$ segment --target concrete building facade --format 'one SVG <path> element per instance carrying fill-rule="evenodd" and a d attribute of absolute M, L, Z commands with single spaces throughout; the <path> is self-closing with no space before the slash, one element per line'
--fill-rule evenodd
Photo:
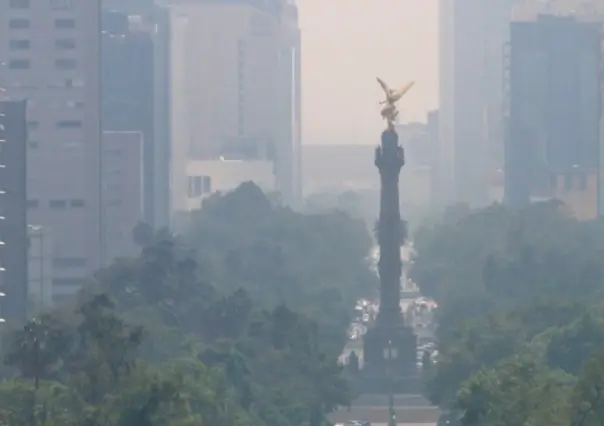
<path fill-rule="evenodd" d="M 188 178 L 185 174 L 188 162 L 231 160 L 272 163 L 275 182 L 284 199 L 292 205 L 301 195 L 300 144 L 300 39 L 295 5 L 278 1 L 262 3 L 241 0 L 228 2 L 180 2 L 169 7 L 171 36 L 170 57 L 171 69 L 170 73 L 171 207 L 173 212 L 187 210 Z"/>
<path fill-rule="evenodd" d="M 172 69 L 170 61 L 170 55 L 172 31 L 170 23 L 170 15 L 169 8 L 161 6 L 155 6 L 152 10 L 152 17 L 154 24 L 153 39 L 154 79 L 153 83 L 154 101 L 153 112 L 154 134 L 153 155 L 154 161 L 152 186 L 154 190 L 153 202 L 154 220 L 154 226 L 159 229 L 170 225 L 171 200 L 171 162 L 172 152 L 171 129 L 171 79 Z"/>
<path fill-rule="evenodd" d="M 443 183 L 451 182 L 439 188 L 438 198 L 446 202 L 465 202 L 477 206 L 489 203 L 488 190 L 488 177 L 494 169 L 501 168 L 503 164 L 503 72 L 504 50 L 509 37 L 509 26 L 513 0 L 484 1 L 480 0 L 440 0 L 440 92 L 438 166 Z"/>
<path fill-rule="evenodd" d="M 593 189 L 593 179 L 599 168 L 601 104 L 602 38 L 600 24 L 580 21 L 572 17 L 559 17 L 542 15 L 536 21 L 516 22 L 511 26 L 509 95 L 510 99 L 509 136 L 506 142 L 505 187 L 505 202 L 512 207 L 522 207 L 528 204 L 532 197 L 555 196 L 560 197 L 560 193 L 580 191 L 582 195 L 589 187 Z M 592 205 L 597 206 L 597 191 L 592 191 L 593 196 Z M 568 199 L 578 199 L 569 195 L 561 198 Z"/>
<path fill-rule="evenodd" d="M 0 2 L 0 85 L 11 99 L 27 99 L 28 134 L 27 171 L 29 221 L 50 229 L 53 235 L 54 286 L 64 287 L 65 292 L 77 292 L 84 278 L 103 265 L 101 200 L 100 97 L 100 0 L 77 1 L 73 0 L 7 0 Z"/>
<path fill-rule="evenodd" d="M 27 148 L 26 109 L 26 101 L 2 101 L 0 92 L 0 290 L 2 297 L 0 304 L 0 313 L 4 319 L 17 326 L 25 321 L 27 316 L 27 296 L 28 292 L 27 265 L 27 186 L 26 181 L 27 173 L 26 152 Z"/>
<path fill-rule="evenodd" d="M 54 293 L 52 284 L 53 276 L 52 234 L 48 230 L 36 225 L 28 225 L 28 237 L 29 241 L 28 258 L 28 315 L 32 316 L 56 302 L 60 302 L 63 298 L 67 298 L 71 297 L 70 291 L 65 294 L 58 293 Z M 66 289 L 59 287 L 59 291 Z"/>
<path fill-rule="evenodd" d="M 103 213 L 105 220 L 105 252 L 107 261 L 110 262 L 117 258 L 137 256 L 141 249 L 134 243 L 133 230 L 138 223 L 143 220 L 144 190 L 144 154 L 143 150 L 144 142 L 142 132 L 130 131 L 105 131 L 103 135 Z"/>
<path fill-rule="evenodd" d="M 156 228 L 155 196 L 157 192 L 154 186 L 155 163 L 154 128 L 154 46 L 153 37 L 154 25 L 138 16 L 133 16 L 116 12 L 103 12 L 102 62 L 102 131 L 141 131 L 144 142 L 143 151 L 144 190 L 144 221 Z M 141 18 L 140 26 L 136 25 L 135 18 Z"/>

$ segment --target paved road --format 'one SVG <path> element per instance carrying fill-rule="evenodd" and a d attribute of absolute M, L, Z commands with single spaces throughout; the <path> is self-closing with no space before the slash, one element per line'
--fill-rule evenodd
<path fill-rule="evenodd" d="M 398 426 L 436 426 L 436 423 L 397 423 Z M 372 423 L 372 426 L 386 426 L 389 424 L 387 423 Z"/>
<path fill-rule="evenodd" d="M 383 423 L 387 424 L 389 418 L 388 399 L 387 395 L 363 395 L 354 402 L 352 407 L 348 408 L 343 408 L 331 414 L 329 419 L 334 423 L 341 423 L 353 420 L 369 421 L 374 425 Z M 394 402 L 397 421 L 401 424 L 417 425 L 421 424 L 426 426 L 435 425 L 440 414 L 439 409 L 433 406 L 430 406 L 428 401 L 420 395 L 401 394 L 394 397 Z"/>
<path fill-rule="evenodd" d="M 330 420 L 335 423 L 339 423 L 354 420 L 369 421 L 372 423 L 388 423 L 389 411 L 388 407 L 352 407 L 349 412 L 347 409 L 335 412 L 330 415 Z M 439 416 L 439 409 L 432 407 L 396 407 L 396 420 L 401 423 L 422 424 L 435 424 Z"/>

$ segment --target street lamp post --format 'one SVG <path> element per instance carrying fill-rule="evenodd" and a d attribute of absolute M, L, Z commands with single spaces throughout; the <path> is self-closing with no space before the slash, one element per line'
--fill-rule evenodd
<path fill-rule="evenodd" d="M 393 353 L 392 342 L 390 339 L 388 342 L 388 375 L 391 381 L 389 388 L 389 417 L 388 426 L 396 426 L 396 415 L 394 407 L 394 399 L 393 395 L 394 391 L 394 386 L 395 384 L 393 376 L 392 365 Z"/>

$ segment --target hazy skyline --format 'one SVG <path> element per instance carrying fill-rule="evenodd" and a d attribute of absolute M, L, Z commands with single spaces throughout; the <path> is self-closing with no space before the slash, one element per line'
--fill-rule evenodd
<path fill-rule="evenodd" d="M 378 103 L 383 96 L 375 79 L 378 75 L 393 87 L 414 79 L 416 85 L 399 104 L 403 121 L 425 121 L 426 112 L 437 107 L 438 99 L 438 0 L 322 0 L 298 0 L 302 38 L 302 61 L 303 141 L 304 145 L 319 144 L 374 144 L 384 123 L 380 120 Z"/>

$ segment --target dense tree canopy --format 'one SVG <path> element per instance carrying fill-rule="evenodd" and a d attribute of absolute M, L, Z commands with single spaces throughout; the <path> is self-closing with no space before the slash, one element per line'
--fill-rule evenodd
<path fill-rule="evenodd" d="M 524 211 L 510 211 L 498 204 L 476 212 L 457 207 L 447 212 L 440 221 L 415 233 L 417 255 L 411 273 L 423 292 L 439 301 L 439 352 L 436 363 L 425 370 L 426 393 L 431 399 L 454 414 L 449 420 L 458 421 L 465 425 L 506 425 L 599 424 L 599 388 L 595 383 L 603 364 L 604 334 L 604 262 L 604 221 L 579 222 L 570 216 L 563 204 L 552 202 L 533 205 Z"/>
<path fill-rule="evenodd" d="M 343 214 L 302 215 L 274 204 L 251 182 L 229 194 L 212 196 L 192 218 L 188 232 L 183 235 L 137 233 L 143 249 L 139 258 L 120 260 L 98 273 L 74 303 L 33 319 L 9 337 L 4 354 L 13 379 L 0 382 L 0 425 L 21 426 L 115 426 L 192 425 L 275 426 L 322 425 L 328 412 L 349 402 L 350 390 L 336 363 L 355 298 L 372 291 L 374 283 L 365 258 L 372 243 L 365 227 Z"/>

